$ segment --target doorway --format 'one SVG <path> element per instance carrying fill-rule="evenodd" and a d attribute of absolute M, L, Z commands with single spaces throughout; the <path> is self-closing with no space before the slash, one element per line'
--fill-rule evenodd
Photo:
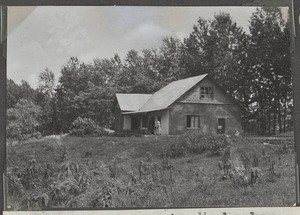
<path fill-rule="evenodd" d="M 139 119 L 137 115 L 132 115 L 131 118 L 131 130 L 135 130 L 139 129 Z"/>
<path fill-rule="evenodd" d="M 148 129 L 151 134 L 154 134 L 155 128 L 155 117 L 153 116 L 151 116 L 149 120 L 149 122 Z"/>

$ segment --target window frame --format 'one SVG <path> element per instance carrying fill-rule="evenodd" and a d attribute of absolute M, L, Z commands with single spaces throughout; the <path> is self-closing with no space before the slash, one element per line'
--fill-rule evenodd
<path fill-rule="evenodd" d="M 200 129 L 200 115 L 195 115 L 195 114 L 193 115 L 186 115 L 186 128 L 189 129 Z M 196 124 L 196 120 L 197 118 L 197 122 Z M 196 125 L 198 126 L 195 126 Z"/>
<path fill-rule="evenodd" d="M 214 87 L 212 86 L 200 86 L 200 100 L 213 100 L 214 98 Z M 210 91 L 212 92 L 209 92 Z"/>

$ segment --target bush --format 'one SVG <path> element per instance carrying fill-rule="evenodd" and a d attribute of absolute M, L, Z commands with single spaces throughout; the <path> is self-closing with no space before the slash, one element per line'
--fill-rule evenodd
<path fill-rule="evenodd" d="M 188 150 L 188 148 L 185 139 L 180 136 L 173 141 L 168 143 L 163 152 L 161 155 L 164 157 L 165 156 L 173 158 L 185 156 Z"/>
<path fill-rule="evenodd" d="M 73 135 L 94 135 L 101 136 L 105 134 L 106 134 L 105 130 L 96 124 L 92 119 L 88 118 L 84 118 L 78 117 L 71 125 L 69 131 L 70 134 Z"/>
<path fill-rule="evenodd" d="M 200 154 L 207 151 L 211 153 L 211 155 L 221 155 L 222 153 L 229 144 L 226 137 L 224 135 L 210 134 L 204 134 L 200 132 L 196 131 L 194 132 L 188 132 L 179 136 L 177 136 L 179 137 L 173 141 L 175 142 L 170 143 L 165 150 L 166 154 L 170 157 L 179 157 L 184 155 L 188 153 L 196 154 Z"/>

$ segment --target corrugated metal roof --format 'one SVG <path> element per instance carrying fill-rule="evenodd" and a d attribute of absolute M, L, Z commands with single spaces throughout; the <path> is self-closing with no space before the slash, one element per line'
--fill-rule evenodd
<path fill-rule="evenodd" d="M 116 97 L 120 107 L 121 111 L 138 111 L 148 100 L 152 95 L 153 94 L 128 94 L 116 93 Z"/>
<path fill-rule="evenodd" d="M 165 109 L 173 103 L 185 93 L 199 82 L 205 78 L 208 74 L 202 74 L 204 75 L 196 76 L 172 82 L 163 88 L 152 95 L 149 99 L 137 112 L 146 112 L 160 110 Z"/>

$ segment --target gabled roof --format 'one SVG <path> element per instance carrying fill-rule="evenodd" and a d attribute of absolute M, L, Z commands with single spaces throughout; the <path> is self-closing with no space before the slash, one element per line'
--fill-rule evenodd
<path fill-rule="evenodd" d="M 121 111 L 138 111 L 148 100 L 152 95 L 153 94 L 130 94 L 116 93 L 116 98 L 118 102 Z"/>
<path fill-rule="evenodd" d="M 208 74 L 204 74 L 202 75 L 196 76 L 172 82 L 163 88 L 152 95 L 149 99 L 137 112 L 146 112 L 160 110 L 166 109 L 168 107 L 194 86 L 205 78 Z"/>

